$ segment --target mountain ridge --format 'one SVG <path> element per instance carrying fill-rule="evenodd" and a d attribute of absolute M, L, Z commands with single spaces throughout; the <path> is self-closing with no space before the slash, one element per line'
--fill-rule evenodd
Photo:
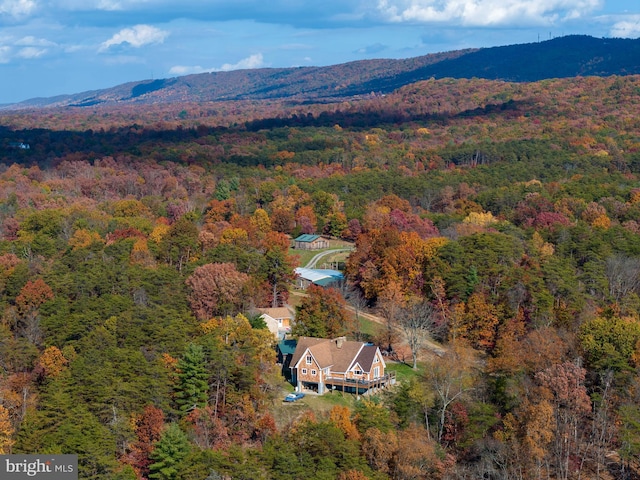
<path fill-rule="evenodd" d="M 53 107 L 86 107 L 99 105 L 172 103 L 190 101 L 204 102 L 225 101 L 289 99 L 293 101 L 333 101 L 375 93 L 387 93 L 406 85 L 431 78 L 480 78 L 519 82 L 537 81 L 546 79 L 585 76 L 631 75 L 640 73 L 640 39 L 596 38 L 584 35 L 571 35 L 540 42 L 444 52 L 403 59 L 371 59 L 318 67 L 266 68 L 195 74 L 178 77 L 129 82 L 109 88 L 47 98 L 35 98 L 0 108 L 5 110 Z"/>

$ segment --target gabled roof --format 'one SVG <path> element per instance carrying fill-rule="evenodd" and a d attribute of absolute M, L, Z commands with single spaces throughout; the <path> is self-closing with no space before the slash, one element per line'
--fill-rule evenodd
<path fill-rule="evenodd" d="M 363 370 L 367 372 L 371 371 L 377 347 L 360 342 L 348 341 L 343 338 L 339 339 L 324 339 L 309 337 L 300 337 L 294 354 L 291 363 L 291 367 L 297 367 L 297 365 L 307 353 L 311 354 L 316 361 L 320 369 L 331 367 L 332 372 L 346 373 L 356 362 L 359 363 Z"/>
<path fill-rule="evenodd" d="M 277 307 L 275 308 L 259 308 L 258 311 L 262 314 L 267 315 L 275 319 L 282 318 L 288 318 L 293 319 L 294 317 L 292 313 L 288 308 L 284 307 Z"/>
<path fill-rule="evenodd" d="M 365 371 L 370 372 L 378 348 L 373 345 L 365 345 L 360 351 L 356 361 L 363 369 Z"/>
<path fill-rule="evenodd" d="M 296 242 L 312 242 L 320 238 L 320 235 L 308 234 L 302 234 L 295 239 Z"/>

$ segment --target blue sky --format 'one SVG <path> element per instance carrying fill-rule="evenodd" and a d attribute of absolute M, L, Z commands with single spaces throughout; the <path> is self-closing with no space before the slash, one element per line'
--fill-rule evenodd
<path fill-rule="evenodd" d="M 640 2 L 634 0 L 245 0 L 0 0 L 0 104 L 109 87 L 130 81 L 172 77 L 193 73 L 249 68 L 329 65 L 368 58 L 403 58 L 470 47 L 484 47 L 532 42 L 569 34 L 586 34 L 598 37 L 640 38 Z"/>

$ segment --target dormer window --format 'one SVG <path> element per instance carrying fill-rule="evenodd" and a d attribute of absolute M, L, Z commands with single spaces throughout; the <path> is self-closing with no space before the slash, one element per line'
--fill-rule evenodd
<path fill-rule="evenodd" d="M 311 363 L 312 365 L 312 357 L 311 355 L 307 355 L 306 358 L 306 364 L 310 365 Z"/>

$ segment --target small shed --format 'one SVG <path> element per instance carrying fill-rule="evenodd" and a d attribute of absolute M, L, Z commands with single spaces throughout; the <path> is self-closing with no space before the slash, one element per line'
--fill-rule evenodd
<path fill-rule="evenodd" d="M 294 240 L 295 244 L 294 245 L 296 249 L 309 250 L 317 250 L 327 248 L 329 247 L 329 243 L 328 239 L 324 237 L 319 235 L 307 234 L 302 234 Z"/>

